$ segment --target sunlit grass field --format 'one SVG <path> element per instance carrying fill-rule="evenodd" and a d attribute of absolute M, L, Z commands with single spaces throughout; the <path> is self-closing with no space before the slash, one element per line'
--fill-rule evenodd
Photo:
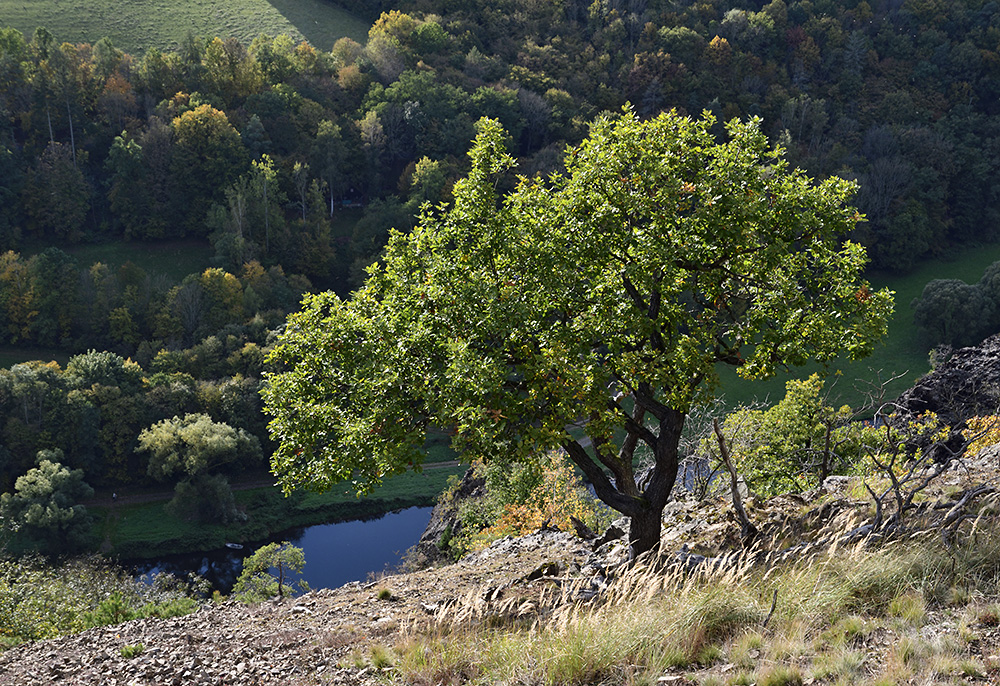
<path fill-rule="evenodd" d="M 753 564 L 753 555 L 734 558 L 733 563 L 689 573 L 684 565 L 637 565 L 613 579 L 594 601 L 580 601 L 577 593 L 590 582 L 589 576 L 532 591 L 508 592 L 492 604 L 473 592 L 423 624 L 357 649 L 351 656 L 354 665 L 380 668 L 402 683 L 427 684 L 623 684 L 649 686 L 666 683 L 724 686 L 801 686 L 805 684 L 884 686 L 895 684 L 997 684 L 998 670 L 995 653 L 998 577 L 996 532 L 984 527 L 974 540 L 946 548 L 934 536 L 909 539 L 886 546 L 835 548 L 787 562 Z"/>
<path fill-rule="evenodd" d="M 161 0 L 0 0 L 0 24 L 20 29 L 29 39 L 39 25 L 48 29 L 58 41 L 93 43 L 104 37 L 110 38 L 116 47 L 134 54 L 141 54 L 152 47 L 164 50 L 177 48 L 187 35 L 228 38 L 235 37 L 246 45 L 259 34 L 276 35 L 285 33 L 298 40 L 306 40 L 319 50 L 329 51 L 336 40 L 345 36 L 360 40 L 365 38 L 371 23 L 326 0 Z"/>
<path fill-rule="evenodd" d="M 977 283 L 988 266 L 1000 259 L 1000 245 L 984 245 L 957 250 L 944 258 L 927 261 L 908 275 L 875 274 L 868 276 L 874 287 L 895 290 L 895 312 L 889 324 L 888 336 L 870 357 L 853 363 L 841 362 L 830 368 L 834 373 L 827 385 L 837 402 L 857 407 L 865 403 L 861 381 L 867 382 L 902 375 L 888 386 L 885 398 L 890 401 L 912 385 L 918 378 L 929 371 L 929 344 L 914 325 L 911 302 L 920 296 L 926 284 L 933 279 L 959 279 L 971 284 Z M 821 369 L 817 367 L 796 368 L 765 381 L 749 382 L 742 379 L 730 367 L 722 370 L 722 391 L 728 407 L 767 399 L 770 404 L 784 397 L 786 381 L 795 378 L 803 378 Z"/>

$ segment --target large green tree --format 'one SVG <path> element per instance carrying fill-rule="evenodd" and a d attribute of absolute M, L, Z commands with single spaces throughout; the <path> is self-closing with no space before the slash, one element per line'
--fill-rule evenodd
<path fill-rule="evenodd" d="M 83 470 L 71 470 L 61 464 L 63 454 L 61 450 L 39 450 L 36 459 L 37 466 L 16 480 L 14 491 L 0 495 L 0 519 L 12 521 L 23 526 L 25 538 L 47 552 L 65 552 L 82 546 L 89 531 L 91 519 L 81 501 L 93 496 L 93 490 L 84 480 Z"/>
<path fill-rule="evenodd" d="M 856 186 L 836 177 L 817 184 L 787 164 L 780 150 L 770 146 L 757 121 L 727 123 L 724 143 L 715 141 L 711 115 L 697 121 L 670 112 L 644 122 L 627 110 L 621 116 L 598 119 L 581 145 L 567 151 L 564 173 L 545 180 L 521 180 L 513 191 L 501 197 L 496 189 L 513 166 L 500 125 L 484 119 L 471 154 L 471 173 L 455 185 L 451 206 L 425 213 L 412 234 L 393 234 L 384 256 L 349 302 L 327 292 L 305 299 L 303 311 L 292 315 L 271 359 L 283 369 L 269 376 L 264 395 L 273 437 L 280 443 L 271 464 L 286 489 L 302 486 L 321 489 L 347 479 L 361 492 L 422 461 L 425 429 L 430 425 L 453 427 L 457 449 L 474 456 L 534 460 L 547 448 L 562 447 L 606 503 L 631 518 L 629 537 L 633 556 L 658 546 L 662 512 L 678 475 L 678 443 L 688 411 L 714 393 L 720 363 L 738 367 L 743 378 L 764 378 L 789 365 L 867 355 L 884 332 L 893 301 L 888 291 L 873 292 L 861 277 L 866 252 L 844 239 L 860 217 L 846 202 Z"/>
<path fill-rule="evenodd" d="M 174 513 L 203 521 L 231 522 L 240 518 L 228 480 L 222 475 L 209 473 L 239 459 L 247 464 L 253 464 L 262 458 L 259 440 L 242 429 L 235 429 L 227 424 L 215 422 L 207 415 L 198 413 L 163 420 L 142 431 L 138 438 L 138 451 L 150 453 L 147 472 L 160 481 L 181 473 L 188 477 L 176 484 L 174 497 L 169 506 Z"/>
<path fill-rule="evenodd" d="M 257 439 L 241 429 L 235 429 L 224 423 L 215 422 L 207 415 L 199 413 L 165 419 L 142 431 L 138 439 L 138 450 L 150 453 L 148 473 L 160 481 L 181 472 L 191 477 L 196 477 L 239 459 L 252 462 L 261 458 L 261 451 Z"/>

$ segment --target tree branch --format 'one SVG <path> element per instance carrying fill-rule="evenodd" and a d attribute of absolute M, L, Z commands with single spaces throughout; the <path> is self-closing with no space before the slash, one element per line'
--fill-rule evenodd
<path fill-rule="evenodd" d="M 731 460 L 728 448 L 717 419 L 713 417 L 713 429 L 716 436 L 722 458 L 730 475 L 733 505 L 741 524 L 741 535 L 744 540 L 751 539 L 758 535 L 758 530 L 750 521 L 744 508 L 739 489 L 737 472 Z"/>
<path fill-rule="evenodd" d="M 572 462 L 581 469 L 594 488 L 598 497 L 612 508 L 628 516 L 634 516 L 642 510 L 640 500 L 626 496 L 616 489 L 602 469 L 595 464 L 586 451 L 577 441 L 571 439 L 562 444 Z"/>
<path fill-rule="evenodd" d="M 646 303 L 641 294 L 628 277 L 623 274 L 622 277 L 623 285 L 626 292 L 640 311 L 649 311 L 650 305 Z"/>

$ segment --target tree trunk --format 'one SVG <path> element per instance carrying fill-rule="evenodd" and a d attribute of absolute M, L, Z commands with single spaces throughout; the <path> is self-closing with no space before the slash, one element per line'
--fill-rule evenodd
<path fill-rule="evenodd" d="M 660 414 L 658 434 L 653 448 L 654 456 L 654 465 L 642 492 L 642 504 L 636 513 L 629 513 L 632 518 L 630 528 L 629 540 L 630 546 L 629 553 L 631 561 L 646 551 L 658 549 L 662 522 L 662 512 L 669 498 L 676 480 L 678 469 L 678 448 L 686 416 L 684 413 L 660 405 L 658 412 Z"/>
<path fill-rule="evenodd" d="M 265 230 L 265 255 L 269 255 L 269 214 L 268 191 L 268 186 L 269 182 L 266 174 L 263 178 L 263 196 L 264 208 Z"/>
<path fill-rule="evenodd" d="M 647 551 L 659 549 L 662 521 L 662 508 L 644 508 L 639 512 L 631 517 L 629 533 L 629 562 L 634 562 L 638 556 Z"/>
<path fill-rule="evenodd" d="M 634 435 L 626 439 L 617 458 L 603 455 L 597 442 L 592 439 L 592 448 L 589 453 L 576 439 L 567 440 L 563 445 L 571 461 L 581 469 L 593 487 L 598 498 L 615 510 L 631 518 L 629 537 L 629 553 L 631 562 L 645 551 L 658 549 L 662 522 L 662 512 L 674 485 L 678 470 L 678 448 L 686 414 L 657 403 L 650 395 L 637 393 L 637 402 L 659 415 L 659 429 L 656 433 L 643 427 L 642 418 L 647 410 L 640 408 L 628 423 L 630 433 L 638 435 L 653 449 L 654 463 L 651 470 L 636 483 L 633 470 L 632 450 L 638 442 Z"/>
<path fill-rule="evenodd" d="M 67 113 L 70 133 L 72 156 L 74 167 L 77 167 L 77 160 L 75 146 L 75 139 L 73 122 L 69 99 L 67 97 Z"/>
<path fill-rule="evenodd" d="M 759 531 L 750 521 L 742 502 L 738 480 L 738 474 L 731 459 L 727 445 L 717 418 L 713 418 L 713 429 L 718 441 L 721 456 L 730 476 L 730 483 L 733 506 L 741 524 L 741 536 L 745 544 L 750 542 L 759 535 Z"/>

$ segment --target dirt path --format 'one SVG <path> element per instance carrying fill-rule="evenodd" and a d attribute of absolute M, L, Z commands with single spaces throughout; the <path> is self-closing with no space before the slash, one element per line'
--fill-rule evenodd
<path fill-rule="evenodd" d="M 118 493 L 114 491 L 104 491 L 96 492 L 94 497 L 82 503 L 86 506 L 110 507 L 120 504 L 140 504 L 170 500 L 174 495 L 173 489 L 167 490 L 145 491 L 135 493 Z M 259 479 L 242 482 L 236 482 L 231 484 L 232 491 L 241 491 L 270 486 L 274 485 L 274 479 Z"/>

